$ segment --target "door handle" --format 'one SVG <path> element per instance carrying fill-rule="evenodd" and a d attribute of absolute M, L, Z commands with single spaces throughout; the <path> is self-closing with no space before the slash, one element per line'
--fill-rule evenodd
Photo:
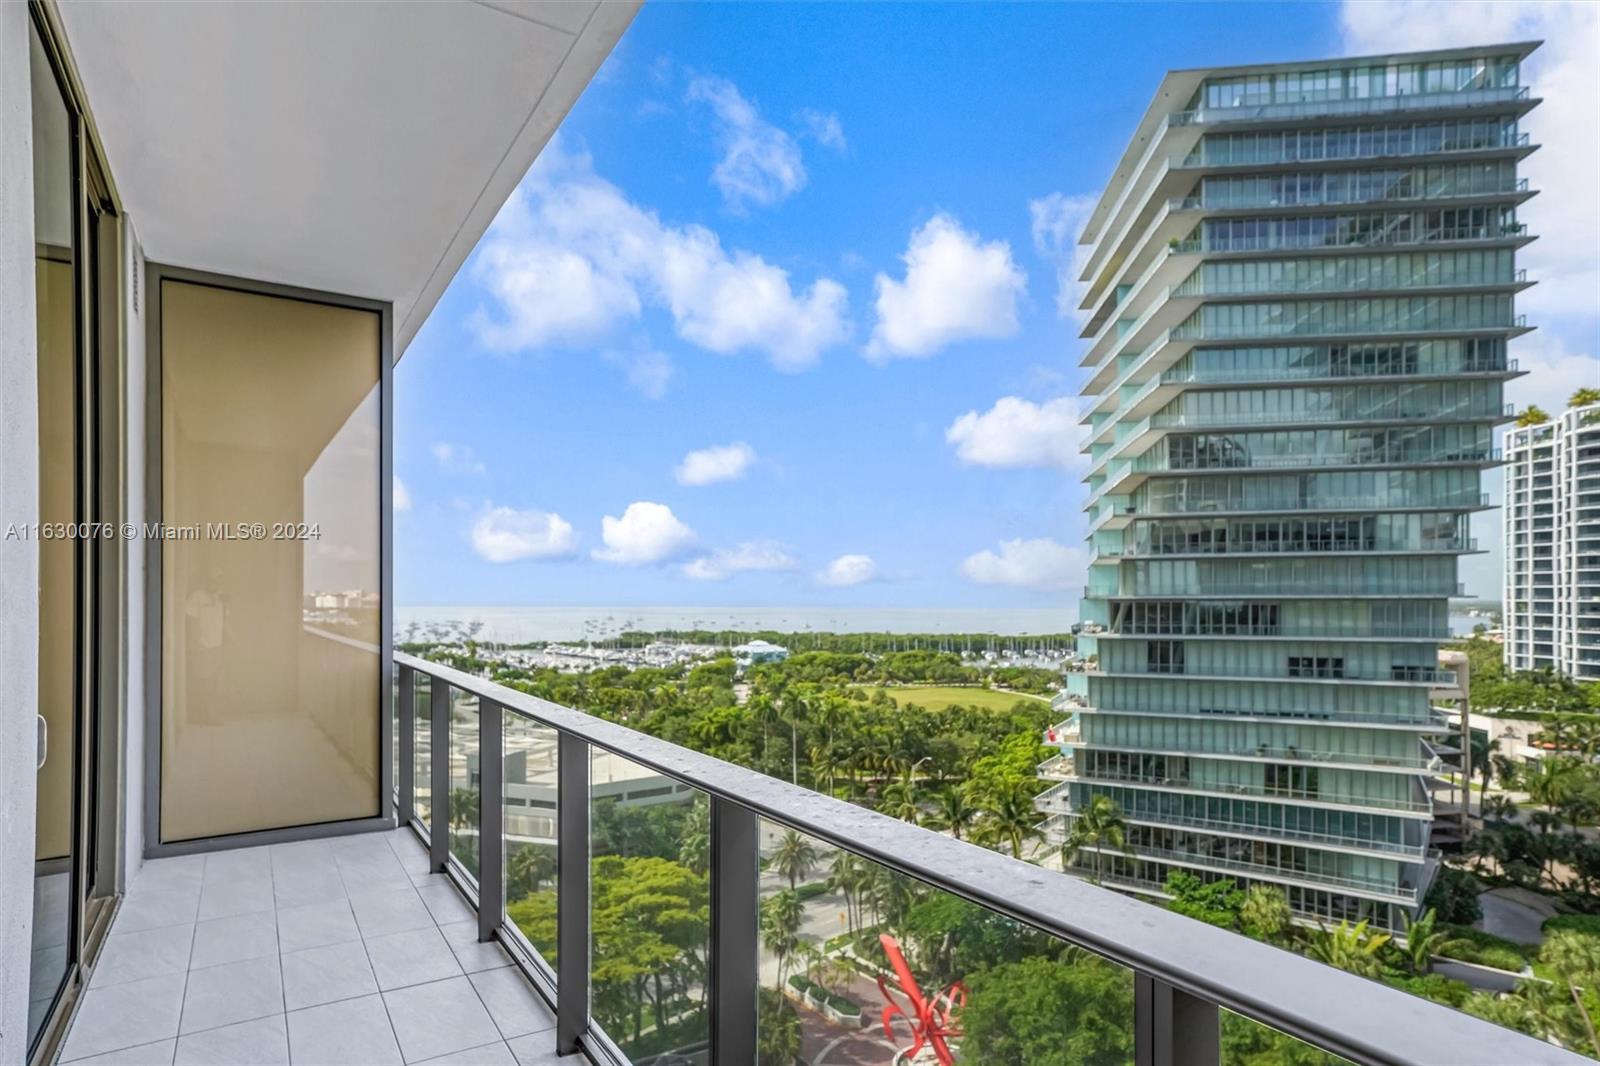
<path fill-rule="evenodd" d="M 36 715 L 36 740 L 37 762 L 36 769 L 42 769 L 47 759 L 48 751 L 48 722 L 42 715 Z"/>

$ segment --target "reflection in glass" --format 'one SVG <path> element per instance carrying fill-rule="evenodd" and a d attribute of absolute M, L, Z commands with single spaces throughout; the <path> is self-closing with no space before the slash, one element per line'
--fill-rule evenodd
<path fill-rule="evenodd" d="M 429 675 L 417 673 L 415 677 L 416 685 L 414 701 L 414 747 L 413 751 L 414 773 L 413 805 L 416 819 L 425 829 L 431 829 L 431 763 L 432 735 L 431 731 L 432 705 L 431 693 L 433 681 Z"/>
<path fill-rule="evenodd" d="M 34 193 L 34 231 L 37 314 L 37 375 L 39 450 L 39 522 L 72 523 L 75 519 L 76 451 L 73 198 L 71 119 L 37 32 L 29 23 Z M 47 757 L 38 771 L 29 1022 L 30 1043 L 44 1022 L 70 963 L 76 647 L 77 587 L 74 572 L 74 542 L 63 538 L 38 541 L 39 599 L 38 715 L 44 720 Z"/>
<path fill-rule="evenodd" d="M 449 740 L 449 850 L 476 882 L 479 873 L 479 820 L 481 772 L 479 761 L 479 705 L 477 696 L 459 689 L 451 689 Z"/>
<path fill-rule="evenodd" d="M 558 737 L 554 730 L 545 728 L 509 711 L 503 711 L 504 791 L 505 894 L 507 917 L 553 969 L 557 960 L 556 920 L 557 882 Z"/>
<path fill-rule="evenodd" d="M 681 1061 L 665 1053 L 702 1050 L 709 1038 L 707 963 L 709 944 L 709 802 L 705 795 L 619 756 L 595 749 L 591 761 L 591 1015 L 634 1063 Z"/>
<path fill-rule="evenodd" d="M 1321 1050 L 1290 1036 L 1223 1008 L 1220 1012 L 1222 1066 L 1343 1066 L 1349 1061 Z"/>
<path fill-rule="evenodd" d="M 761 829 L 760 979 L 758 1049 L 761 1066 L 789 1066 L 795 1060 L 852 1062 L 866 1066 L 897 1066 L 918 1035 L 944 1042 L 959 1063 L 1018 1066 L 1034 1063 L 1080 1063 L 1113 1066 L 1133 1061 L 1133 982 L 1130 970 L 882 866 L 775 823 L 763 821 Z M 919 1014 L 908 988 L 931 1007 Z M 891 1030 L 881 1024 L 886 1007 L 891 1012 Z"/>
<path fill-rule="evenodd" d="M 161 837 L 172 841 L 373 816 L 379 813 L 379 561 L 380 319 L 375 312 L 168 279 L 161 281 L 162 521 L 180 534 L 162 539 L 163 619 Z"/>

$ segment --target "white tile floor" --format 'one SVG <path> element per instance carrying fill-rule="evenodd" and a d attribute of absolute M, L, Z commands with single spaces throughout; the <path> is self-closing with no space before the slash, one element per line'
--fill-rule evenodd
<path fill-rule="evenodd" d="M 443 875 L 429 874 L 426 851 L 408 830 L 148 861 L 142 866 L 114 923 L 59 1058 L 63 1064 L 359 1066 L 394 1063 L 524 1066 L 580 1066 L 583 1058 L 554 1055 L 554 1017 L 499 946 L 478 943 L 473 912 Z"/>

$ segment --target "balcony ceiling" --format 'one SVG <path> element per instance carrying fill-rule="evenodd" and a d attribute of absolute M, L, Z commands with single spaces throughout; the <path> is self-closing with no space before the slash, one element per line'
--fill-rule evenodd
<path fill-rule="evenodd" d="M 398 357 L 498 210 L 630 22 L 638 4 L 581 0 L 497 0 L 493 3 L 291 3 L 268 4 L 62 2 L 59 11 L 120 200 L 133 221 L 147 257 L 156 262 L 393 301 Z"/>

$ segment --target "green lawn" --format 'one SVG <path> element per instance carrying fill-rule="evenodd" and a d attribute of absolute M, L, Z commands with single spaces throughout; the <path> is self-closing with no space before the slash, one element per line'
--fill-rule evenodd
<path fill-rule="evenodd" d="M 1048 702 L 1045 697 L 1015 692 L 999 691 L 974 687 L 923 685 L 905 685 L 901 686 L 885 686 L 884 691 L 898 704 L 914 703 L 930 710 L 936 710 L 955 705 L 974 706 L 988 710 L 1009 711 L 1017 702 L 1033 700 Z M 868 689 L 876 686 L 860 686 Z"/>

